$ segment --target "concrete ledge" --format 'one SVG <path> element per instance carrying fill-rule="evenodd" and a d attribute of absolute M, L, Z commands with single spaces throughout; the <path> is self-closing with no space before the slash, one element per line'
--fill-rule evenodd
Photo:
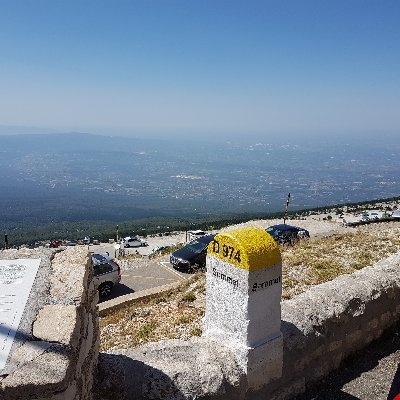
<path fill-rule="evenodd" d="M 72 305 L 48 305 L 40 310 L 36 320 L 33 325 L 33 335 L 37 338 L 46 341 L 55 341 L 62 344 L 76 346 L 78 343 L 71 341 L 78 338 L 80 327 L 80 321 L 77 317 L 77 308 Z"/>
<path fill-rule="evenodd" d="M 98 304 L 99 316 L 102 317 L 109 315 L 111 313 L 121 309 L 142 300 L 150 299 L 160 294 L 176 288 L 180 286 L 184 281 L 177 282 L 173 282 L 173 283 L 157 287 L 130 294 L 124 295 Z"/>
<path fill-rule="evenodd" d="M 52 345 L 42 354 L 18 368 L 13 374 L 7 376 L 2 382 L 2 388 L 4 392 L 5 399 L 9 400 L 30 398 L 36 396 L 48 398 L 51 394 L 65 390 L 68 386 L 68 383 L 71 378 L 71 371 L 70 367 L 71 359 L 69 352 L 65 347 L 57 345 Z"/>
<path fill-rule="evenodd" d="M 189 342 L 178 340 L 166 340 L 155 343 L 150 343 L 138 349 L 132 350 L 122 350 L 112 354 L 100 354 L 100 364 L 97 389 L 101 388 L 97 395 L 97 400 L 160 399 L 180 399 L 202 399 L 207 397 L 233 399 L 237 399 L 235 392 L 236 388 L 245 385 L 244 374 L 229 349 L 215 342 L 202 338 L 196 338 Z"/>
<path fill-rule="evenodd" d="M 24 400 L 30 398 L 45 400 L 92 400 L 93 374 L 97 364 L 99 348 L 99 336 L 97 306 L 98 294 L 93 284 L 93 274 L 86 246 L 77 246 L 56 254 L 49 250 L 31 251 L 30 257 L 42 259 L 24 314 L 25 320 L 21 322 L 14 343 L 20 342 L 18 346 L 13 346 L 7 365 L 0 379 L 0 400 Z M 27 251 L 2 252 L 1 256 L 6 259 L 27 258 Z M 46 268 L 46 275 L 41 269 Z"/>

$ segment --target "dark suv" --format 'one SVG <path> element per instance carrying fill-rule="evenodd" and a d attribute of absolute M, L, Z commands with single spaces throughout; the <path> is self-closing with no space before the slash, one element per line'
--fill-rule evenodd
<path fill-rule="evenodd" d="M 214 234 L 200 237 L 188 243 L 188 244 L 172 253 L 170 257 L 170 263 L 177 269 L 186 272 L 191 272 L 198 268 L 200 269 L 205 268 L 206 264 L 206 260 L 207 248 L 208 244 L 214 239 L 215 235 Z"/>
<path fill-rule="evenodd" d="M 268 233 L 274 238 L 277 243 L 282 244 L 294 244 L 302 238 L 310 238 L 309 232 L 305 229 L 298 227 L 285 224 L 274 225 L 269 227 L 264 230 Z"/>

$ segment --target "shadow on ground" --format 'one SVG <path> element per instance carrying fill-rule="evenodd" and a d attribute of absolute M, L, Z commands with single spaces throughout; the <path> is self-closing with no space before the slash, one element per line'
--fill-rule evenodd
<path fill-rule="evenodd" d="M 393 400 L 400 392 L 400 354 L 396 353 L 400 348 L 400 323 L 397 323 L 394 327 L 379 339 L 375 341 L 367 348 L 354 354 L 342 363 L 339 369 L 317 384 L 309 388 L 304 394 L 298 396 L 293 400 L 368 400 L 372 399 L 377 400 Z M 364 375 L 362 379 L 356 379 Z M 366 382 L 370 376 L 370 382 Z M 350 390 L 352 394 L 346 392 Z"/>
<path fill-rule="evenodd" d="M 112 291 L 110 295 L 108 296 L 99 298 L 99 303 L 113 299 L 127 294 L 131 294 L 135 292 L 134 290 L 123 284 L 119 283 L 114 286 Z"/>
<path fill-rule="evenodd" d="M 99 356 L 99 361 L 94 390 L 94 400 L 125 400 L 129 399 L 142 400 L 150 398 L 183 399 L 183 395 L 175 385 L 173 381 L 161 371 L 148 365 L 144 365 L 141 361 L 134 360 L 126 356 L 101 353 Z M 157 381 L 163 381 L 164 385 L 169 382 L 169 385 L 164 386 L 162 392 L 157 392 Z M 150 391 L 152 396 L 147 397 L 145 391 Z"/>

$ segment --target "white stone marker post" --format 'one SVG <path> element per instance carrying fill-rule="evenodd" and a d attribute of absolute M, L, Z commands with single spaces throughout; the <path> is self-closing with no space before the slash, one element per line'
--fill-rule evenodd
<path fill-rule="evenodd" d="M 229 231 L 218 234 L 208 246 L 206 281 L 206 306 L 204 322 L 204 335 L 232 348 L 240 365 L 247 374 L 249 388 L 255 390 L 265 385 L 271 380 L 281 377 L 283 356 L 283 342 L 280 330 L 281 322 L 282 267 L 280 250 L 272 237 L 260 228 L 246 228 L 237 230 Z"/>

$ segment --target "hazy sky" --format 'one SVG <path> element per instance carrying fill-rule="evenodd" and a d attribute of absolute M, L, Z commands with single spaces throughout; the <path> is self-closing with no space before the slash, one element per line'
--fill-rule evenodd
<path fill-rule="evenodd" d="M 310 132 L 322 135 L 327 132 L 400 132 L 400 0 L 245 1 L 193 0 L 172 1 L 70 0 L 0 0 L 0 126 L 29 126 L 61 131 L 75 130 L 96 133 L 164 134 L 202 132 L 212 135 L 283 132 Z"/>

